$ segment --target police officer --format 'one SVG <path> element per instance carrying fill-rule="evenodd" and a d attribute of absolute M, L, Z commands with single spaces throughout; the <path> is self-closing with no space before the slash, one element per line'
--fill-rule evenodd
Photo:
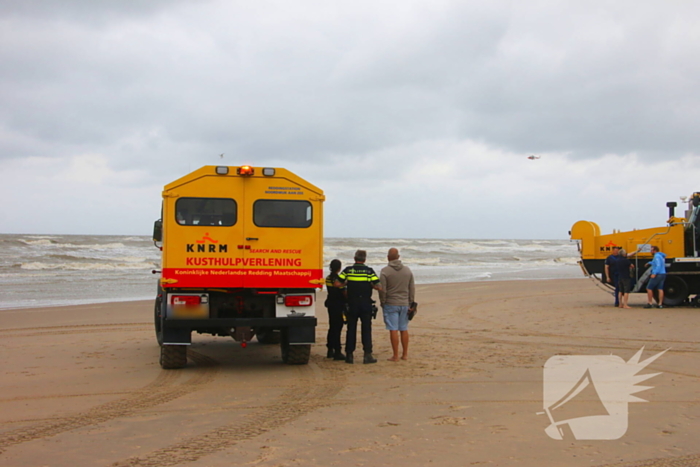
<path fill-rule="evenodd" d="M 338 274 L 341 270 L 342 264 L 339 259 L 333 259 L 330 264 L 330 273 L 325 280 L 328 295 L 325 304 L 328 310 L 329 322 L 329 328 L 327 336 L 327 358 L 332 358 L 335 360 L 345 360 L 346 356 L 341 353 L 341 336 L 343 324 L 343 317 L 346 307 L 346 292 L 344 287 L 335 287 L 338 280 Z"/>
<path fill-rule="evenodd" d="M 364 353 L 363 363 L 367 364 L 378 362 L 372 355 L 372 289 L 381 290 L 380 280 L 373 269 L 365 265 L 367 254 L 365 250 L 357 250 L 354 257 L 355 264 L 347 267 L 338 275 L 336 286 L 347 285 L 348 309 L 347 314 L 346 354 L 345 363 L 354 363 L 353 354 L 356 347 L 357 320 L 361 320 L 361 335 Z"/>

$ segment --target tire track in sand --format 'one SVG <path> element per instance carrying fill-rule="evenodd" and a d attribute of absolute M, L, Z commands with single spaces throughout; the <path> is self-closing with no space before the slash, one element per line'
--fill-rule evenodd
<path fill-rule="evenodd" d="M 700 467 L 700 455 L 696 454 L 692 455 L 689 455 L 666 458 L 658 458 L 639 461 L 634 461 L 602 465 L 601 467 Z"/>
<path fill-rule="evenodd" d="M 154 381 L 126 397 L 97 406 L 83 413 L 52 419 L 26 427 L 13 430 L 0 434 L 0 455 L 9 447 L 26 442 L 57 435 L 61 433 L 104 422 L 121 417 L 168 402 L 196 391 L 214 380 L 218 371 L 217 362 L 211 358 L 189 349 L 188 356 L 197 366 L 194 375 L 189 379 L 181 384 L 176 385 L 176 380 L 184 373 L 175 371 L 161 371 Z"/>
<path fill-rule="evenodd" d="M 269 404 L 261 406 L 248 415 L 243 423 L 239 421 L 219 427 L 203 434 L 157 450 L 144 456 L 125 459 L 112 464 L 113 467 L 159 467 L 172 466 L 194 461 L 232 446 L 242 441 L 248 440 L 289 423 L 316 409 L 335 404 L 331 400 L 345 385 L 345 374 L 318 357 L 315 362 L 305 366 L 298 366 L 300 377 Z"/>
<path fill-rule="evenodd" d="M 30 327 L 7 329 L 0 330 L 0 335 L 5 338 L 20 337 L 25 337 L 50 336 L 71 334 L 100 333 L 128 330 L 130 331 L 141 330 L 145 331 L 153 329 L 153 323 L 107 323 L 105 324 L 89 324 L 71 325 Z"/>
<path fill-rule="evenodd" d="M 0 334 L 11 333 L 19 331 L 53 330 L 72 328 L 80 328 L 84 329 L 89 328 L 120 327 L 147 326 L 153 326 L 153 322 L 130 322 L 128 323 L 114 323 L 92 324 L 57 325 L 55 326 L 39 326 L 15 328 L 10 328 L 0 329 Z"/>

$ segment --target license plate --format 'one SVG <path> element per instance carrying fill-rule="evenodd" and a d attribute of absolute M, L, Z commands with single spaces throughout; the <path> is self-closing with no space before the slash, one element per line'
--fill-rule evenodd
<path fill-rule="evenodd" d="M 178 319 L 204 319 L 209 318 L 209 310 L 207 305 L 188 306 L 186 305 L 171 305 L 171 318 Z"/>

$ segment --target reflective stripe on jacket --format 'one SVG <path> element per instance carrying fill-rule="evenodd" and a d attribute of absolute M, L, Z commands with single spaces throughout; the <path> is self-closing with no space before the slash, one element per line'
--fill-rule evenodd
<path fill-rule="evenodd" d="M 347 287 L 348 302 L 370 302 L 374 285 L 380 282 L 378 277 L 372 268 L 360 263 L 357 263 L 347 267 L 338 276 L 339 280 L 345 282 Z"/>

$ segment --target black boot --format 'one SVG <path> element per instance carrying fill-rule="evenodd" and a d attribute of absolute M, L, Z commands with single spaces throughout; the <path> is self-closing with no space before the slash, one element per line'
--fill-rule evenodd
<path fill-rule="evenodd" d="M 334 358 L 335 353 L 332 348 L 328 348 L 327 354 L 327 358 Z"/>
<path fill-rule="evenodd" d="M 351 364 L 353 364 L 354 363 L 353 354 L 349 352 L 348 352 L 345 358 L 345 362 Z"/>
<path fill-rule="evenodd" d="M 363 363 L 366 364 L 370 364 L 378 362 L 376 361 L 378 360 L 374 358 L 371 353 L 365 353 Z"/>
<path fill-rule="evenodd" d="M 333 360 L 339 361 L 346 360 L 346 356 L 339 350 L 338 350 L 334 352 Z"/>

